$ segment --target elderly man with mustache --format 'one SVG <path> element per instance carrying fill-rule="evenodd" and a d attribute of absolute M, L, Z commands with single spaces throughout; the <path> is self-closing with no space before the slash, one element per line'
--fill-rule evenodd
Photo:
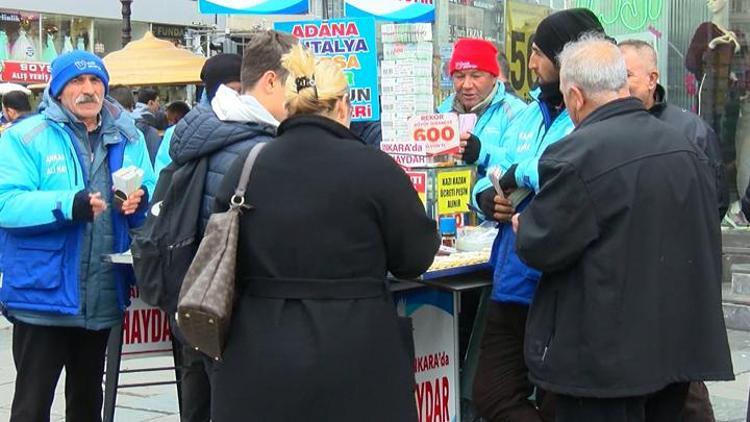
<path fill-rule="evenodd" d="M 10 421 L 48 421 L 56 384 L 64 366 L 66 374 L 66 421 L 101 421 L 102 381 L 106 345 L 110 328 L 120 323 L 129 299 L 130 274 L 101 261 L 102 254 L 126 251 L 129 246 L 128 230 L 144 221 L 149 192 L 153 191 L 155 179 L 142 133 L 137 130 L 131 116 L 106 96 L 109 76 L 103 62 L 90 52 L 76 51 L 58 57 L 51 63 L 51 79 L 37 115 L 27 118 L 4 133 L 0 148 L 3 165 L 0 169 L 0 308 L 13 325 L 12 351 L 17 372 Z M 112 172 L 134 165 L 144 171 L 143 186 L 125 200 L 113 201 Z"/>

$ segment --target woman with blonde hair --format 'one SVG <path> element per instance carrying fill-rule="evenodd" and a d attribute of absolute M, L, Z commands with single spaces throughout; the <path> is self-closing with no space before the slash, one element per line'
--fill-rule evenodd
<path fill-rule="evenodd" d="M 239 236 L 237 298 L 223 360 L 216 374 L 212 416 L 214 421 L 341 421 L 416 422 L 411 329 L 407 321 L 398 317 L 386 278 L 387 271 L 402 278 L 417 277 L 430 266 L 439 243 L 434 222 L 426 216 L 423 206 L 404 171 L 387 155 L 369 147 L 348 130 L 350 115 L 349 90 L 344 72 L 330 60 L 317 61 L 309 51 L 296 45 L 281 63 L 290 73 L 286 82 L 286 108 L 290 116 L 278 127 L 278 136 L 259 154 L 247 187 L 246 200 L 256 208 L 241 215 Z M 219 211 L 227 209 L 247 153 L 239 157 L 226 177 L 217 203 Z"/>

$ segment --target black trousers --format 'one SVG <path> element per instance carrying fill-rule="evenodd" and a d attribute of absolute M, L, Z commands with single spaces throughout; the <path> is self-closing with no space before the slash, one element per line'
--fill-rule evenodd
<path fill-rule="evenodd" d="M 180 375 L 180 422 L 209 422 L 211 406 L 211 379 L 213 372 L 213 361 L 207 356 L 193 348 L 188 344 L 182 342 L 176 327 L 176 322 L 170 317 L 170 325 L 173 335 L 173 347 L 179 347 L 180 365 L 179 371 Z"/>
<path fill-rule="evenodd" d="M 554 396 L 537 390 L 535 403 L 529 399 L 535 389 L 528 379 L 528 369 L 525 364 L 523 349 L 528 306 L 491 301 L 488 306 L 486 326 L 481 345 L 479 359 L 473 386 L 473 401 L 480 415 L 489 422 L 536 422 L 551 421 L 554 408 Z"/>
<path fill-rule="evenodd" d="M 13 329 L 12 352 L 17 373 L 10 422 L 46 422 L 50 420 L 50 409 L 53 401 L 55 389 L 63 367 L 66 371 L 65 392 L 67 422 L 93 422 L 103 420 L 101 415 L 103 398 L 102 385 L 106 347 L 110 329 L 95 331 L 81 328 L 40 326 L 15 321 Z"/>
<path fill-rule="evenodd" d="M 557 402 L 555 422 L 578 422 L 582 421 L 593 422 L 682 422 L 681 413 L 684 407 L 689 385 L 688 383 L 679 383 L 670 385 L 658 392 L 650 395 L 644 396 L 609 399 L 581 398 L 561 395 L 557 395 L 556 401 Z"/>

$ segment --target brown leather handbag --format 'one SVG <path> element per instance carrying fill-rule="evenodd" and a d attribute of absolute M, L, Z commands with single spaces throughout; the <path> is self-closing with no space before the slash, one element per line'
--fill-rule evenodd
<path fill-rule="evenodd" d="M 180 330 L 187 342 L 197 350 L 215 359 L 220 361 L 229 326 L 234 300 L 238 234 L 240 213 L 254 207 L 245 203 L 245 191 L 255 160 L 266 143 L 259 143 L 254 146 L 246 158 L 238 184 L 230 201 L 229 211 L 211 214 L 202 240 L 195 256 L 186 274 L 180 291 L 176 318 Z"/>

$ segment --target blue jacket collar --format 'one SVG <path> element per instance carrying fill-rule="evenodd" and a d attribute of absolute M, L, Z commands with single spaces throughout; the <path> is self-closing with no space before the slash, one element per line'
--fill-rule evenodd
<path fill-rule="evenodd" d="M 120 134 L 124 135 L 129 141 L 135 141 L 140 137 L 133 118 L 113 99 L 106 97 L 100 114 L 103 139 L 103 143 L 106 145 L 117 143 L 121 141 Z M 70 127 L 77 131 L 82 131 L 83 125 L 69 110 L 65 109 L 59 101 L 51 97 L 47 88 L 44 93 L 42 101 L 39 106 L 39 112 L 48 119 Z"/>
<path fill-rule="evenodd" d="M 535 89 L 530 90 L 529 95 L 534 101 L 539 101 L 539 97 L 541 93 L 541 89 L 539 87 L 533 88 Z"/>
<path fill-rule="evenodd" d="M 497 88 L 496 93 L 492 100 L 491 104 L 488 106 L 487 110 L 494 107 L 498 104 L 505 100 L 506 95 L 506 91 L 505 87 L 503 83 L 499 81 L 496 82 Z M 453 111 L 453 104 L 455 97 L 455 93 L 444 100 L 442 104 L 438 108 L 438 112 L 445 113 Z"/>

